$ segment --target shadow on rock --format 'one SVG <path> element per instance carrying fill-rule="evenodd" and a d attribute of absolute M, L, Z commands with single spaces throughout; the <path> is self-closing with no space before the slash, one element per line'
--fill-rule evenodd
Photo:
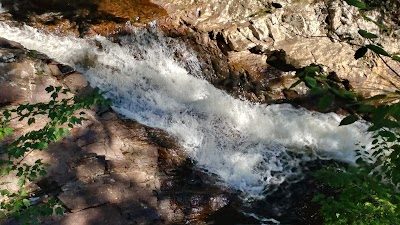
<path fill-rule="evenodd" d="M 165 11 L 156 5 L 146 1 L 131 0 L 127 1 L 121 0 L 117 1 L 103 0 L 76 0 L 67 2 L 58 0 L 4 0 L 1 6 L 11 14 L 13 20 L 55 33 L 59 33 L 63 34 L 74 33 L 77 35 L 82 36 L 89 34 L 97 34 L 108 35 L 118 31 L 124 27 L 127 21 L 134 23 L 147 23 L 160 17 L 167 15 Z"/>

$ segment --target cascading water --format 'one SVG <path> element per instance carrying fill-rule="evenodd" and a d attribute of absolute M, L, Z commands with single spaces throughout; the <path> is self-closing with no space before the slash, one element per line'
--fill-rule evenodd
<path fill-rule="evenodd" d="M 340 116 L 332 113 L 324 114 L 295 108 L 289 105 L 260 105 L 236 99 L 216 88 L 201 78 L 201 72 L 195 55 L 184 45 L 173 39 L 164 37 L 159 32 L 137 29 L 132 35 L 119 37 L 116 44 L 100 36 L 87 39 L 80 39 L 73 37 L 59 37 L 39 32 L 33 28 L 25 26 L 21 28 L 11 27 L 4 23 L 0 23 L 0 34 L 5 38 L 19 42 L 29 49 L 38 50 L 63 63 L 70 64 L 84 73 L 92 85 L 100 88 L 113 102 L 113 109 L 123 115 L 146 125 L 163 129 L 177 138 L 189 157 L 193 159 L 198 167 L 218 176 L 223 184 L 242 193 L 243 198 L 263 198 L 270 188 L 283 182 L 301 178 L 300 161 L 311 160 L 307 153 L 302 157 L 293 157 L 289 152 L 301 152 L 308 151 L 320 156 L 351 162 L 355 160 L 353 150 L 357 148 L 356 143 L 369 143 L 369 138 L 366 132 L 366 125 L 361 123 L 339 127 Z M 176 51 L 180 53 L 179 61 L 175 56 Z"/>

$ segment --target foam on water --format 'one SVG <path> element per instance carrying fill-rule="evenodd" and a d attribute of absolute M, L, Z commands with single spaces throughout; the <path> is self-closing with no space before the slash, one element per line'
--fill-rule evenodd
<path fill-rule="evenodd" d="M 311 160 L 307 157 L 295 158 L 289 152 L 312 151 L 320 156 L 333 158 L 352 163 L 356 159 L 352 150 L 356 149 L 355 143 L 360 142 L 364 144 L 369 142 L 365 124 L 357 123 L 349 126 L 337 127 L 341 118 L 335 114 L 323 114 L 295 108 L 289 105 L 258 105 L 233 98 L 200 78 L 201 74 L 196 56 L 182 44 L 175 40 L 161 36 L 160 33 L 137 30 L 134 35 L 121 37 L 118 44 L 109 41 L 103 37 L 97 37 L 90 39 L 80 39 L 72 37 L 58 37 L 41 33 L 30 27 L 16 28 L 0 23 L 0 36 L 19 42 L 28 48 L 44 52 L 51 57 L 80 69 L 87 77 L 91 84 L 107 92 L 107 96 L 113 100 L 113 107 L 117 112 L 146 125 L 163 129 L 177 137 L 189 156 L 196 161 L 198 166 L 218 176 L 225 185 L 242 192 L 244 197 L 261 197 L 269 187 L 287 180 L 294 180 L 302 176 L 299 167 L 300 160 Z M 102 48 L 97 47 L 95 41 L 100 42 Z M 179 61 L 175 56 L 178 52 L 181 56 Z"/>

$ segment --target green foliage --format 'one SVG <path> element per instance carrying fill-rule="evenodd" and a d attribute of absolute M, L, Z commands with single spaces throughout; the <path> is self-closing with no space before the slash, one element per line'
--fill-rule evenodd
<path fill-rule="evenodd" d="M 38 177 L 47 175 L 46 168 L 48 165 L 40 159 L 36 160 L 33 165 L 23 163 L 23 159 L 29 154 L 34 151 L 40 151 L 48 148 L 49 144 L 56 141 L 69 134 L 69 129 L 82 123 L 85 119 L 83 116 L 85 115 L 84 109 L 89 109 L 95 105 L 105 106 L 109 104 L 109 101 L 103 98 L 97 90 L 84 97 L 75 96 L 59 99 L 60 94 L 70 94 L 69 90 L 61 87 L 48 86 L 45 90 L 50 94 L 51 99 L 48 103 L 22 104 L 15 108 L 3 110 L 0 120 L 0 140 L 13 134 L 13 130 L 9 125 L 11 120 L 25 121 L 29 125 L 36 122 L 35 116 L 42 115 L 46 115 L 48 119 L 47 123 L 40 129 L 31 131 L 24 134 L 12 141 L 5 141 L 1 147 L 3 157 L 0 161 L 0 176 L 10 176 L 15 174 L 18 179 L 18 185 L 21 189 L 18 193 L 12 193 L 6 189 L 0 190 L 0 194 L 5 198 L 0 204 L 0 218 L 11 216 L 18 220 L 23 224 L 39 224 L 39 216 L 53 215 L 53 213 L 60 214 L 64 213 L 59 203 L 54 199 L 48 200 L 45 204 L 31 205 L 27 193 L 23 188 L 27 181 L 32 181 L 37 179 Z"/>
<path fill-rule="evenodd" d="M 318 171 L 315 175 L 317 178 L 337 191 L 336 195 L 332 196 L 325 196 L 321 194 L 314 196 L 313 201 L 318 202 L 322 204 L 321 211 L 326 225 L 383 225 L 400 224 L 400 197 L 394 193 L 396 189 L 391 185 L 383 183 L 374 176 L 369 176 L 369 171 L 365 168 L 351 166 L 346 169 L 328 168 Z"/>
<path fill-rule="evenodd" d="M 322 73 L 320 67 L 316 66 L 309 66 L 297 71 L 295 77 L 300 79 L 293 84 L 292 84 L 290 88 L 294 88 L 301 83 L 304 83 L 310 90 L 310 94 L 314 97 L 319 99 L 319 109 L 322 111 L 328 111 L 333 104 L 337 100 L 344 100 L 350 103 L 354 103 L 359 97 L 358 95 L 348 90 L 346 90 L 342 83 L 338 82 L 335 77 Z"/>
<path fill-rule="evenodd" d="M 340 126 L 351 124 L 353 123 L 359 119 L 357 115 L 352 114 L 348 116 L 343 119 L 342 120 L 339 125 Z"/>
<path fill-rule="evenodd" d="M 374 52 L 379 55 L 390 56 L 389 53 L 388 53 L 382 48 L 378 46 L 373 44 L 370 44 L 365 46 L 366 47 Z"/>
<path fill-rule="evenodd" d="M 313 201 L 321 203 L 321 212 L 326 225 L 385 225 L 400 224 L 400 197 L 398 189 L 400 185 L 400 90 L 393 92 L 388 92 L 368 98 L 361 97 L 342 86 L 339 81 L 332 79 L 322 73 L 313 65 L 298 71 L 296 76 L 299 80 L 291 86 L 293 87 L 303 82 L 310 90 L 310 94 L 319 98 L 319 106 L 322 111 L 328 109 L 339 97 L 350 109 L 351 113 L 340 122 L 341 126 L 351 124 L 362 118 L 371 122 L 368 131 L 373 133 L 371 146 L 360 146 L 355 152 L 358 158 L 355 165 L 350 165 L 346 168 L 338 167 L 331 167 L 323 169 L 315 173 L 316 178 L 332 188 L 336 192 L 328 196 L 321 194 L 314 196 Z M 379 36 L 362 29 L 357 32 L 369 43 L 359 47 L 354 56 L 357 59 L 364 57 L 369 50 L 376 54 L 383 60 L 382 55 L 400 63 L 400 57 L 396 55 L 391 55 L 378 43 L 374 42 Z M 348 4 L 359 8 L 361 17 L 368 21 L 375 23 L 380 28 L 387 31 L 389 28 L 364 15 L 361 11 L 369 8 L 363 3 L 356 0 L 345 0 Z M 389 68 L 399 76 L 397 72 L 384 61 Z"/>
<path fill-rule="evenodd" d="M 367 5 L 364 3 L 360 1 L 356 0 L 345 0 L 346 3 L 350 5 L 354 6 L 360 9 L 367 9 Z"/>
<path fill-rule="evenodd" d="M 366 47 L 362 47 L 358 49 L 355 53 L 354 58 L 357 59 L 361 58 L 368 52 L 368 48 Z"/>
<path fill-rule="evenodd" d="M 398 62 L 400 62 L 400 57 L 396 55 L 394 55 L 393 54 L 392 59 Z"/>
<path fill-rule="evenodd" d="M 372 39 L 378 38 L 378 36 L 374 34 L 368 32 L 364 30 L 360 29 L 358 32 L 361 36 L 365 38 Z"/>

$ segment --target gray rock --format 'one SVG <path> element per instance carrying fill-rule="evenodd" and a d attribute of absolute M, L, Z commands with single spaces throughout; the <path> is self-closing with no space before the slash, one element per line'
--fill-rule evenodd
<path fill-rule="evenodd" d="M 17 42 L 8 40 L 4 38 L 0 37 L 0 46 L 1 48 L 16 49 L 24 49 L 24 46 Z"/>

